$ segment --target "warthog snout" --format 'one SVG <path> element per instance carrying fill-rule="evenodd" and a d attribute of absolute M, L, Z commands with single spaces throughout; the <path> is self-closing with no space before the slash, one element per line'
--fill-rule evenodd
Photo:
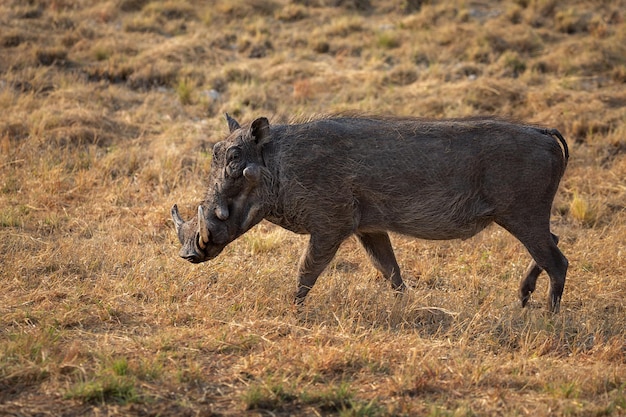
<path fill-rule="evenodd" d="M 188 222 L 183 220 L 179 213 L 177 205 L 174 205 L 171 210 L 172 218 L 174 222 L 177 234 L 182 246 L 179 252 L 179 256 L 193 263 L 200 263 L 212 259 L 218 255 L 226 244 L 218 245 L 212 242 L 212 237 L 211 229 L 206 219 L 204 209 L 201 204 L 198 208 L 197 216 Z M 193 238 L 189 239 L 190 235 Z"/>

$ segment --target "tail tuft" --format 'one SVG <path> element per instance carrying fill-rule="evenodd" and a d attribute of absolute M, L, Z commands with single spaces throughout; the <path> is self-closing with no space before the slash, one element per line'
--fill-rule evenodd
<path fill-rule="evenodd" d="M 557 137 L 563 146 L 565 159 L 568 160 L 569 158 L 569 151 L 567 143 L 565 139 L 557 129 L 551 129 L 546 132 L 550 135 Z"/>
<path fill-rule="evenodd" d="M 564 155 L 566 163 L 566 165 L 569 158 L 569 149 L 567 143 L 565 139 L 557 129 L 540 129 L 540 132 L 543 134 L 555 137 L 559 140 L 563 148 Z"/>

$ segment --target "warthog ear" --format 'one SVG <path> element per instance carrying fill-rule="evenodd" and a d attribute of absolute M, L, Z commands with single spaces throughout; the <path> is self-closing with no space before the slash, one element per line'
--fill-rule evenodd
<path fill-rule="evenodd" d="M 235 119 L 231 118 L 229 114 L 227 113 L 225 113 L 225 117 L 227 121 L 230 133 L 240 128 L 240 126 L 238 122 Z"/>
<path fill-rule="evenodd" d="M 198 234 L 199 232 L 198 244 L 201 249 L 205 249 L 206 245 L 209 241 L 209 233 L 207 225 L 202 206 L 200 205 L 198 208 Z"/>
<path fill-rule="evenodd" d="M 171 213 L 175 226 L 175 228 L 178 235 L 180 229 L 184 223 L 184 221 L 180 215 L 176 204 L 175 203 L 171 209 Z"/>
<path fill-rule="evenodd" d="M 261 117 L 252 122 L 250 129 L 250 135 L 252 139 L 258 145 L 262 145 L 269 141 L 271 137 L 270 134 L 270 128 L 268 119 L 264 117 Z"/>

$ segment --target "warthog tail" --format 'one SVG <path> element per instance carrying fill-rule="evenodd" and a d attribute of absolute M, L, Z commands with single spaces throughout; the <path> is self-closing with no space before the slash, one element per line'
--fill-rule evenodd
<path fill-rule="evenodd" d="M 563 150 L 565 161 L 565 165 L 563 171 L 564 172 L 568 162 L 569 158 L 569 149 L 567 143 L 565 139 L 560 132 L 556 129 L 539 129 L 539 131 L 543 134 L 555 137 L 559 140 L 563 148 Z"/>

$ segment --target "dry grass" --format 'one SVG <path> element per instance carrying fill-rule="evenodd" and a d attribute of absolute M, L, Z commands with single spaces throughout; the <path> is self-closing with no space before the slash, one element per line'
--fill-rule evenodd
<path fill-rule="evenodd" d="M 280 0 L 179 2 L 143 0 L 14 0 L 0 3 L 0 414 L 15 415 L 428 415 L 432 416 L 527 415 L 626 415 L 626 105 L 626 2 L 528 0 L 502 1 L 370 1 Z M 572 158 L 555 203 L 553 226 L 571 263 L 561 313 L 553 317 L 544 307 L 548 279 L 542 275 L 535 299 L 522 311 L 516 298 L 517 283 L 530 259 L 519 242 L 495 226 L 469 241 L 428 242 L 392 237 L 410 291 L 398 300 L 369 264 L 355 241 L 348 241 L 310 295 L 303 312 L 291 308 L 295 266 L 306 239 L 263 223 L 227 248 L 215 262 L 195 266 L 180 260 L 168 208 L 177 201 L 187 218 L 203 195 L 212 144 L 227 132 L 221 114 L 226 111 L 245 121 L 264 114 L 276 122 L 341 110 L 437 117 L 493 113 L 559 128 L 570 142 Z"/>

